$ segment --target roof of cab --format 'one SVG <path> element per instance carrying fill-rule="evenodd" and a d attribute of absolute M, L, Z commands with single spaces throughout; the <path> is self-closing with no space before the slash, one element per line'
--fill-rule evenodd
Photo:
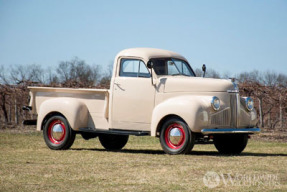
<path fill-rule="evenodd" d="M 148 60 L 152 58 L 164 58 L 169 57 L 181 59 L 187 61 L 183 56 L 177 53 L 170 51 L 161 49 L 151 48 L 132 48 L 128 49 L 125 49 L 119 52 L 116 57 L 138 57 Z"/>

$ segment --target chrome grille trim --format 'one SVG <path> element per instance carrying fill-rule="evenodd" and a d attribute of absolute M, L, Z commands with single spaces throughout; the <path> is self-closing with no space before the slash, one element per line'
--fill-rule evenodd
<path fill-rule="evenodd" d="M 240 97 L 239 93 L 236 94 L 236 98 L 237 104 L 236 102 L 237 106 L 236 104 L 237 108 L 237 128 L 241 127 L 240 126 L 240 114 L 241 108 Z"/>
<path fill-rule="evenodd" d="M 240 127 L 239 126 L 240 121 L 239 123 L 240 107 L 240 101 L 239 94 L 237 93 L 235 94 L 231 94 L 230 97 L 230 101 L 231 115 L 230 126 L 236 128 Z"/>
<path fill-rule="evenodd" d="M 230 109 L 229 107 L 223 110 L 218 112 L 211 115 L 211 122 L 210 122 L 212 126 L 229 126 L 230 124 Z"/>

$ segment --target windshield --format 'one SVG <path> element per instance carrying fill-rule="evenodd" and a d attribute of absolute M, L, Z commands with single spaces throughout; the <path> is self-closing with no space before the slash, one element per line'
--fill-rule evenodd
<path fill-rule="evenodd" d="M 194 77 L 195 75 L 195 74 L 192 69 L 188 63 L 182 60 L 171 58 L 161 58 L 157 59 L 152 59 L 153 65 L 154 70 L 157 75 L 170 75 L 174 76 L 179 75 L 190 76 Z"/>

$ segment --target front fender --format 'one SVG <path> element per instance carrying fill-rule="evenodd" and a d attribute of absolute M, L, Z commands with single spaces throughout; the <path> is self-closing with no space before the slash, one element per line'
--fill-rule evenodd
<path fill-rule="evenodd" d="M 86 105 L 80 101 L 76 99 L 70 98 L 62 98 L 64 97 L 60 98 L 49 99 L 43 102 L 40 107 L 38 114 L 37 123 L 37 130 L 41 130 L 43 121 L 47 115 L 54 112 L 61 113 L 68 121 L 70 125 L 73 130 L 77 130 L 81 127 L 87 127 L 88 123 L 88 110 Z"/>
<path fill-rule="evenodd" d="M 162 119 L 169 115 L 175 115 L 181 117 L 187 124 L 193 132 L 200 132 L 202 128 L 208 126 L 208 111 L 210 107 L 210 102 L 212 97 L 208 96 L 193 96 L 187 95 L 189 96 L 181 96 L 168 99 L 156 106 L 153 111 L 151 126 L 151 136 L 156 136 L 157 129 L 159 124 Z"/>

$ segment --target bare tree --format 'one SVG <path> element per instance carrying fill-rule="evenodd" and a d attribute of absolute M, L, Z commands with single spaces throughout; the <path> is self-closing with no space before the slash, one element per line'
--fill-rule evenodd
<path fill-rule="evenodd" d="M 6 124 L 10 121 L 9 120 L 7 108 L 6 106 L 7 104 L 8 95 L 12 94 L 11 93 L 7 85 L 0 85 L 0 103 L 2 111 L 3 111 L 4 117 Z"/>
<path fill-rule="evenodd" d="M 258 101 L 259 123 L 260 127 L 265 127 L 265 121 L 267 120 L 269 128 L 275 128 L 278 123 L 280 123 L 280 127 L 283 127 L 284 123 L 284 112 L 286 108 L 286 104 L 287 88 L 286 86 L 287 78 L 284 74 L 278 74 L 274 72 L 259 73 L 257 70 L 252 72 L 239 74 L 240 85 L 242 93 L 248 96 L 254 96 Z"/>
<path fill-rule="evenodd" d="M 110 88 L 110 83 L 112 75 L 113 69 L 113 63 L 109 63 L 111 64 L 107 65 L 106 70 L 106 72 L 102 78 L 100 82 L 99 86 L 103 88 Z"/>
<path fill-rule="evenodd" d="M 8 84 L 9 82 L 7 76 L 7 72 L 4 66 L 1 65 L 0 68 L 0 84 Z"/>
<path fill-rule="evenodd" d="M 12 66 L 9 72 L 9 82 L 12 84 L 29 83 L 33 82 L 42 83 L 45 81 L 44 74 L 42 67 L 40 65 L 32 64 L 33 65 L 28 65 L 26 66 L 22 65 Z"/>
<path fill-rule="evenodd" d="M 59 79 L 63 86 L 70 87 L 94 87 L 97 81 L 100 77 L 100 67 L 96 65 L 95 66 L 91 66 L 87 64 L 84 60 L 81 60 L 76 57 L 70 61 L 66 61 L 60 62 L 59 67 L 58 65 L 57 71 L 59 75 L 58 79 Z"/>

